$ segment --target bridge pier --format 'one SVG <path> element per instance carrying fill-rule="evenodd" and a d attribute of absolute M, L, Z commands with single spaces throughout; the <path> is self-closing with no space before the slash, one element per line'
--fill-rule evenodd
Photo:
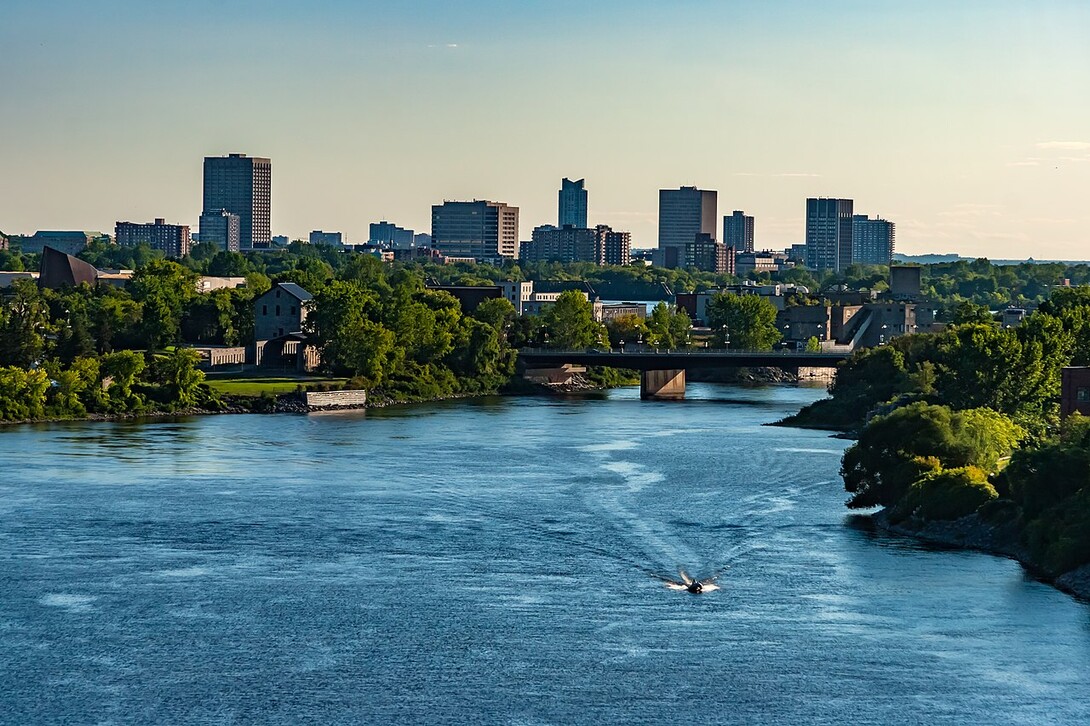
<path fill-rule="evenodd" d="M 646 370 L 641 373 L 641 380 L 640 395 L 641 399 L 671 399 L 675 400 L 684 399 L 686 383 L 685 369 L 667 369 L 665 370 Z"/>

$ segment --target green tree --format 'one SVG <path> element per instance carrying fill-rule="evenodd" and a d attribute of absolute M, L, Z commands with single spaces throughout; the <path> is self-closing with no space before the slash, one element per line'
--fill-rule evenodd
<path fill-rule="evenodd" d="M 45 345 L 44 335 L 48 326 L 48 309 L 35 284 L 31 281 L 18 280 L 12 284 L 13 294 L 0 305 L 0 366 L 17 366 L 23 368 L 29 368 L 41 358 Z"/>
<path fill-rule="evenodd" d="M 244 277 L 254 272 L 254 267 L 245 256 L 240 253 L 222 250 L 215 246 L 216 251 L 213 257 L 209 258 L 207 271 L 210 276 L 235 277 Z"/>
<path fill-rule="evenodd" d="M 172 401 L 178 408 L 189 408 L 196 405 L 201 384 L 205 377 L 203 372 L 198 368 L 201 358 L 197 352 L 191 348 L 178 347 L 172 353 L 168 354 L 162 366 L 162 370 L 165 378 L 164 382 L 170 392 Z"/>
<path fill-rule="evenodd" d="M 28 370 L 14 366 L 0 367 L 0 420 L 14 421 L 35 419 L 44 417 L 47 391 L 50 387 L 50 382 L 44 369 Z"/>
<path fill-rule="evenodd" d="M 822 349 L 820 341 L 816 336 L 811 336 L 808 340 L 805 349 L 806 353 L 819 353 Z"/>
<path fill-rule="evenodd" d="M 496 330 L 502 345 L 509 345 L 508 337 L 517 315 L 514 305 L 505 298 L 492 298 L 482 302 L 472 314 L 473 318 L 492 327 Z"/>
<path fill-rule="evenodd" d="M 651 344 L 650 330 L 644 318 L 634 314 L 619 315 L 608 322 L 606 326 L 611 347 L 619 347 L 622 342 L 629 345 L 634 345 L 644 342 Z"/>
<path fill-rule="evenodd" d="M 381 383 L 390 366 L 391 357 L 395 354 L 395 339 L 393 333 L 370 318 L 381 315 L 380 301 L 375 294 L 354 283 L 334 279 L 314 296 L 311 309 L 306 322 L 307 328 L 314 336 L 321 353 L 323 365 L 332 372 L 346 373 L 361 378 L 366 387 L 373 387 Z"/>
<path fill-rule="evenodd" d="M 665 302 L 659 302 L 653 309 L 646 326 L 649 332 L 649 342 L 652 346 L 671 349 L 684 347 L 688 344 L 691 327 L 691 322 L 686 312 L 680 308 L 670 308 Z"/>
<path fill-rule="evenodd" d="M 781 334 L 776 325 L 777 310 L 773 304 L 764 298 L 756 295 L 735 295 L 731 293 L 718 293 L 712 297 L 707 306 L 707 317 L 709 325 L 714 331 L 720 345 L 743 350 L 770 350 L 774 344 L 780 340 Z"/>
<path fill-rule="evenodd" d="M 604 326 L 594 320 L 593 307 L 583 292 L 576 290 L 567 290 L 559 295 L 555 303 L 548 307 L 542 316 L 542 321 L 549 338 L 549 347 L 572 350 L 605 344 L 606 336 Z"/>
<path fill-rule="evenodd" d="M 104 354 L 100 358 L 100 374 L 102 381 L 101 385 L 106 389 L 106 405 L 109 412 L 116 413 L 127 413 L 138 412 L 144 409 L 146 402 L 143 396 L 133 390 L 138 376 L 145 370 L 145 360 L 139 353 L 129 350 Z"/>
<path fill-rule="evenodd" d="M 142 305 L 142 315 L 138 328 L 142 343 L 150 350 L 181 342 L 181 322 L 187 305 L 196 294 L 197 274 L 174 261 L 154 260 L 135 272 L 130 284 L 133 299 Z"/>
<path fill-rule="evenodd" d="M 992 314 L 986 306 L 976 304 L 970 301 L 966 301 L 958 304 L 954 309 L 952 315 L 951 322 L 956 325 L 971 324 L 977 324 L 992 325 L 994 320 Z"/>
<path fill-rule="evenodd" d="M 988 481 L 984 471 L 974 466 L 961 467 L 927 472 L 912 484 L 907 492 L 891 511 L 891 517 L 895 522 L 910 517 L 915 517 L 925 520 L 955 520 L 975 512 L 983 505 L 998 498 L 998 492 Z"/>
<path fill-rule="evenodd" d="M 994 471 L 1000 458 L 1007 456 L 1025 433 L 1009 419 L 993 411 L 983 410 L 955 412 L 946 407 L 917 402 L 871 420 L 861 433 L 858 441 L 845 452 L 841 468 L 846 490 L 853 495 L 847 506 L 855 508 L 895 505 L 906 493 L 913 482 L 929 471 L 967 466 L 977 466 L 989 472 Z"/>

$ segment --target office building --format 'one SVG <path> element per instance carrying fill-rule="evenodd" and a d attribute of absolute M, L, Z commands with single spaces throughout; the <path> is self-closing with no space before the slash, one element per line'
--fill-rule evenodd
<path fill-rule="evenodd" d="M 706 235 L 712 240 L 716 240 L 717 212 L 717 192 L 698 189 L 694 187 L 682 187 L 678 189 L 659 190 L 659 217 L 658 246 L 665 267 L 684 267 L 690 263 L 684 257 L 686 246 L 697 240 L 697 235 Z"/>
<path fill-rule="evenodd" d="M 118 246 L 133 247 L 143 243 L 149 245 L 154 249 L 163 251 L 168 257 L 181 258 L 189 253 L 191 244 L 190 230 L 187 225 L 178 225 L 166 224 L 164 219 L 158 218 L 150 223 L 117 222 L 115 226 L 115 239 Z"/>
<path fill-rule="evenodd" d="M 476 200 L 472 201 L 448 201 L 432 207 L 432 247 L 446 257 L 469 258 L 482 262 L 498 262 L 504 259 L 517 259 L 519 254 L 519 209 L 501 202 Z"/>
<path fill-rule="evenodd" d="M 368 243 L 372 245 L 386 246 L 396 249 L 410 249 L 415 246 L 414 230 L 404 228 L 384 220 L 377 223 L 370 223 L 369 228 L 369 238 Z"/>
<path fill-rule="evenodd" d="M 693 240 L 687 243 L 684 252 L 687 266 L 693 267 L 699 270 L 723 274 L 733 274 L 734 250 L 717 241 L 709 234 L 700 233 L 695 235 Z"/>
<path fill-rule="evenodd" d="M 558 227 L 570 226 L 574 228 L 586 228 L 588 216 L 588 196 L 583 179 L 574 181 L 564 178 L 558 194 Z"/>
<path fill-rule="evenodd" d="M 729 247 L 733 247 L 736 253 L 746 253 L 754 251 L 754 217 L 745 215 L 743 211 L 735 210 L 731 215 L 723 217 L 723 232 L 722 243 Z"/>
<path fill-rule="evenodd" d="M 271 162 L 269 158 L 253 157 L 235 153 L 224 157 L 205 157 L 204 162 L 204 189 L 203 212 L 222 210 L 238 215 L 240 222 L 240 249 L 269 248 L 271 241 L 270 221 L 271 209 Z"/>
<path fill-rule="evenodd" d="M 734 273 L 740 277 L 745 277 L 751 273 L 778 272 L 793 266 L 786 254 L 767 251 L 753 252 L 739 253 L 735 255 L 735 266 Z"/>
<path fill-rule="evenodd" d="M 843 271 L 853 262 L 853 199 L 819 198 L 807 198 L 806 227 L 807 267 L 816 270 L 826 270 Z"/>
<path fill-rule="evenodd" d="M 237 214 L 233 214 L 224 209 L 219 210 L 207 210 L 200 216 L 199 238 L 201 243 L 212 243 L 229 252 L 240 252 L 240 219 Z"/>
<path fill-rule="evenodd" d="M 46 246 L 69 255 L 76 255 L 86 247 L 93 242 L 101 242 L 107 244 L 111 241 L 108 235 L 95 231 L 37 231 L 34 235 L 22 238 L 19 243 L 20 250 L 24 254 L 41 254 Z"/>
<path fill-rule="evenodd" d="M 880 218 L 871 219 L 866 215 L 853 215 L 853 223 L 852 258 L 855 263 L 878 265 L 890 265 L 895 246 L 895 224 Z"/>
<path fill-rule="evenodd" d="M 328 232 L 320 230 L 315 230 L 310 232 L 309 237 L 309 244 L 316 245 L 336 246 L 338 247 L 343 246 L 343 234 L 340 232 Z"/>

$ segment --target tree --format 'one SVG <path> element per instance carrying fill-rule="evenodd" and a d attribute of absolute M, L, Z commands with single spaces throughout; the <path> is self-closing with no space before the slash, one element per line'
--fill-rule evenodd
<path fill-rule="evenodd" d="M 542 316 L 542 321 L 549 337 L 549 347 L 573 350 L 604 344 L 606 337 L 604 326 L 594 320 L 593 307 L 583 292 L 576 290 L 567 290 L 559 295 L 555 303 L 548 308 Z"/>
<path fill-rule="evenodd" d="M 11 285 L 15 293 L 0 306 L 0 366 L 17 366 L 23 368 L 29 368 L 41 358 L 45 345 L 44 334 L 49 323 L 47 307 L 35 284 L 28 280 L 17 280 Z"/>
<path fill-rule="evenodd" d="M 203 372 L 199 370 L 200 354 L 191 348 L 178 347 L 171 353 L 167 355 L 161 369 L 165 378 L 164 382 L 170 391 L 173 402 L 180 408 L 188 408 L 194 406 L 197 402 L 200 386 L 205 377 Z"/>
<path fill-rule="evenodd" d="M 51 386 L 45 371 L 40 369 L 28 370 L 16 366 L 0 367 L 0 420 L 23 420 L 41 418 L 45 413 L 46 393 Z"/>
<path fill-rule="evenodd" d="M 688 344 L 691 322 L 686 312 L 680 308 L 671 308 L 663 302 L 659 302 L 653 309 L 646 326 L 649 332 L 649 342 L 652 346 L 671 349 L 683 347 Z"/>
<path fill-rule="evenodd" d="M 101 385 L 106 388 L 108 411 L 115 413 L 123 413 L 138 412 L 144 408 L 145 400 L 143 396 L 133 391 L 137 378 L 145 370 L 145 361 L 142 355 L 133 351 L 125 350 L 105 354 L 100 357 L 100 374 L 102 381 Z"/>
<path fill-rule="evenodd" d="M 507 299 L 502 297 L 489 299 L 481 302 L 472 314 L 473 318 L 494 328 L 499 336 L 501 345 L 509 345 L 508 334 L 512 327 L 517 316 L 514 305 Z"/>
<path fill-rule="evenodd" d="M 624 314 L 616 317 L 606 323 L 607 331 L 611 347 L 618 347 L 621 343 L 636 344 L 643 342 L 651 343 L 650 330 L 644 318 L 634 314 Z"/>
<path fill-rule="evenodd" d="M 216 247 L 217 251 L 208 263 L 208 274 L 213 276 L 234 277 L 243 277 L 254 272 L 254 267 L 245 256 L 239 253 L 225 250 L 221 250 Z"/>
<path fill-rule="evenodd" d="M 966 301 L 960 303 L 954 308 L 951 321 L 954 325 L 973 324 L 980 324 L 991 325 L 994 321 L 992 314 L 986 306 L 976 304 L 970 301 Z"/>
<path fill-rule="evenodd" d="M 984 504 L 998 498 L 998 493 L 988 481 L 984 471 L 974 466 L 945 469 L 927 472 L 912 484 L 908 491 L 891 511 L 891 517 L 895 522 L 910 517 L 915 517 L 925 520 L 953 520 L 972 514 Z"/>
<path fill-rule="evenodd" d="M 845 452 L 841 468 L 846 490 L 853 495 L 847 506 L 855 508 L 896 505 L 915 481 L 929 471 L 974 465 L 988 472 L 994 471 L 1000 458 L 1007 456 L 1025 433 L 1008 418 L 987 409 L 955 412 L 946 407 L 917 402 L 872 419 L 863 430 L 857 442 Z"/>
<path fill-rule="evenodd" d="M 133 298 L 142 305 L 142 316 L 139 325 L 139 333 L 143 343 L 149 349 L 155 349 L 181 341 L 181 322 L 187 304 L 196 294 L 197 274 L 177 263 L 164 260 L 154 260 L 136 272 L 130 283 Z"/>
<path fill-rule="evenodd" d="M 808 340 L 805 349 L 806 353 L 819 353 L 822 349 L 820 341 L 816 336 L 811 336 Z"/>
<path fill-rule="evenodd" d="M 393 333 L 370 318 L 379 316 L 381 312 L 379 300 L 373 292 L 365 290 L 356 284 L 335 279 L 315 295 L 306 323 L 308 331 L 314 334 L 325 367 L 331 371 L 360 377 L 368 388 L 381 383 L 390 366 L 390 359 L 394 352 L 395 340 Z"/>
<path fill-rule="evenodd" d="M 1073 340 L 1063 331 L 1061 322 L 1051 316 L 1033 315 L 1017 329 L 998 329 L 989 325 L 969 324 L 956 327 L 939 335 L 936 340 L 937 393 L 941 401 L 956 409 L 987 407 L 1025 421 L 1034 416 L 1041 416 L 1059 392 L 1059 370 L 1069 359 Z"/>
<path fill-rule="evenodd" d="M 716 293 L 707 304 L 707 315 L 709 326 L 714 330 L 719 344 L 727 347 L 745 350 L 770 350 L 774 344 L 780 340 L 781 335 L 776 326 L 777 311 L 774 305 L 764 298 L 756 295 L 735 295 L 731 293 Z"/>

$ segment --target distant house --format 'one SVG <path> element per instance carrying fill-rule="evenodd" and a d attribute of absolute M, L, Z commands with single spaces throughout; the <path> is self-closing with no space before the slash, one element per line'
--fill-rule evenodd
<path fill-rule="evenodd" d="M 254 301 L 255 335 L 255 349 L 254 362 L 258 365 L 309 370 L 318 366 L 317 351 L 308 342 L 303 329 L 309 310 L 308 306 L 313 296 L 303 288 L 294 283 L 279 283 Z"/>

